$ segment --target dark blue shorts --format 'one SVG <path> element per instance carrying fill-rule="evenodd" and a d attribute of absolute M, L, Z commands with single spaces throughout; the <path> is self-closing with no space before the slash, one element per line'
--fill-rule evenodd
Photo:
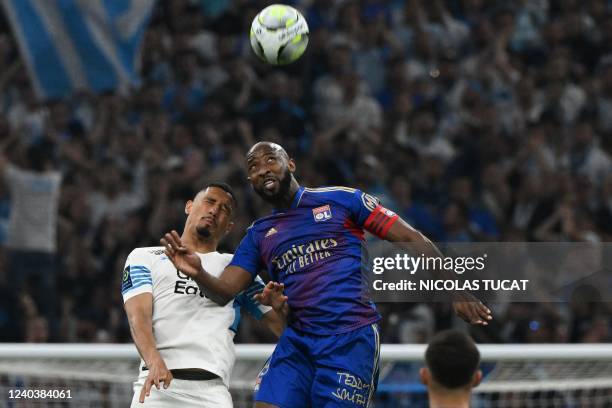
<path fill-rule="evenodd" d="M 325 336 L 309 334 L 288 328 L 284 332 L 271 356 L 257 377 L 255 389 L 255 400 L 275 405 L 281 408 L 367 407 L 372 399 L 377 385 L 378 375 L 380 342 L 377 324 L 371 324 L 346 333 Z"/>

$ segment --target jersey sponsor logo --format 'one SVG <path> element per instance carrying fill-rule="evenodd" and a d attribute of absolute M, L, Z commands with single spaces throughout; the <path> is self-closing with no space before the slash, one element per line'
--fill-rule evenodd
<path fill-rule="evenodd" d="M 379 202 L 379 200 L 375 197 L 371 195 L 366 193 L 362 193 L 361 198 L 361 200 L 365 207 L 370 211 L 374 211 L 374 209 L 378 206 Z"/>
<path fill-rule="evenodd" d="M 278 232 L 276 228 L 273 227 L 269 229 L 265 235 L 264 239 L 265 238 L 266 238 L 277 233 Z"/>
<path fill-rule="evenodd" d="M 174 290 L 174 294 L 187 295 L 198 295 L 201 297 L 207 297 L 204 293 L 194 281 L 188 276 L 184 274 L 177 269 L 176 272 L 178 279 L 175 283 Z"/>
<path fill-rule="evenodd" d="M 313 241 L 306 244 L 296 245 L 292 245 L 290 249 L 286 251 L 281 255 L 276 257 L 271 261 L 281 273 L 283 270 L 285 274 L 291 274 L 301 269 L 321 260 L 332 256 L 330 249 L 338 246 L 338 242 L 332 238 L 327 239 L 322 239 Z"/>
<path fill-rule="evenodd" d="M 126 266 L 123 272 L 122 281 L 122 292 L 124 292 L 129 289 L 132 288 L 133 284 L 131 279 L 130 270 L 130 265 Z"/>
<path fill-rule="evenodd" d="M 331 209 L 329 205 L 323 205 L 325 206 L 318 207 L 313 209 L 312 211 L 315 222 L 322 222 L 331 219 L 332 217 Z"/>

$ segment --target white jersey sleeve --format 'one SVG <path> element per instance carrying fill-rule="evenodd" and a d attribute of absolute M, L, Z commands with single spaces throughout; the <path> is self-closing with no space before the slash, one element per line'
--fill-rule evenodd
<path fill-rule="evenodd" d="M 123 272 L 121 289 L 124 303 L 130 298 L 142 293 L 153 293 L 153 283 L 151 271 L 152 269 L 152 262 L 150 254 L 144 248 L 136 248 L 128 255 Z"/>
<path fill-rule="evenodd" d="M 263 291 L 265 285 L 262 279 L 257 275 L 250 286 L 245 290 L 237 295 L 235 299 L 235 303 L 246 310 L 250 314 L 258 320 L 262 318 L 266 314 L 273 308 L 261 304 L 257 301 L 253 299 L 254 295 Z"/>

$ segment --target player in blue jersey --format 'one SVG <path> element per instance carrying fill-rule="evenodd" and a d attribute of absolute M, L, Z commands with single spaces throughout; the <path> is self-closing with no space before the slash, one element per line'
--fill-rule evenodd
<path fill-rule="evenodd" d="M 381 318 L 367 294 L 367 285 L 361 273 L 361 246 L 365 230 L 383 239 L 395 242 L 409 242 L 427 256 L 440 256 L 439 252 L 429 240 L 391 211 L 383 207 L 376 198 L 361 191 L 345 187 L 305 188 L 300 186 L 294 176 L 296 165 L 280 145 L 260 141 L 249 150 L 246 161 L 249 180 L 258 195 L 275 207 L 273 214 L 255 221 L 248 229 L 231 262 L 217 279 L 202 268 L 200 259 L 183 246 L 176 231 L 168 234 L 162 240 L 168 255 L 179 269 L 194 279 L 211 299 L 223 304 L 246 287 L 262 269 L 266 269 L 274 282 L 283 285 L 289 307 L 288 326 L 257 381 L 255 398 L 257 407 L 328 407 L 337 406 L 366 407 L 370 402 L 378 381 L 379 337 L 376 322 Z M 491 316 L 488 308 L 473 298 L 468 301 L 454 301 L 455 312 L 465 320 L 474 324 L 486 325 Z"/>

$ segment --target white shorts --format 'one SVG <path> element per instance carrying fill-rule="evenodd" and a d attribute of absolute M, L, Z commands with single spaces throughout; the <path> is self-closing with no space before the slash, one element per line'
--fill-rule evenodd
<path fill-rule="evenodd" d="M 142 405 L 139 401 L 141 390 L 147 377 L 141 375 L 134 384 L 134 394 L 130 408 L 138 408 L 142 407 L 155 408 L 173 408 L 177 407 L 194 408 L 233 408 L 232 399 L 228 389 L 220 378 L 202 381 L 183 380 L 173 379 L 166 390 L 161 383 L 159 391 L 154 384 L 151 389 L 149 397 L 145 397 L 145 401 Z"/>

